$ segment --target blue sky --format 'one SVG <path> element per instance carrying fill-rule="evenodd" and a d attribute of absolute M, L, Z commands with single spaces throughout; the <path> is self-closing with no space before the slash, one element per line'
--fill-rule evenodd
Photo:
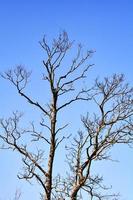
<path fill-rule="evenodd" d="M 0 0 L 0 72 L 15 66 L 18 64 L 24 64 L 28 69 L 32 69 L 34 80 L 34 86 L 30 93 L 35 93 L 38 81 L 36 78 L 39 77 L 43 55 L 42 51 L 39 46 L 38 41 L 41 40 L 44 34 L 50 39 L 56 36 L 60 31 L 65 30 L 68 32 L 70 38 L 78 43 L 81 42 L 86 49 L 95 49 L 96 51 L 91 62 L 95 62 L 95 66 L 89 75 L 91 79 L 95 79 L 98 76 L 102 77 L 116 73 L 124 73 L 128 82 L 132 84 L 133 66 L 132 67 L 133 59 L 133 8 L 133 2 L 130 0 L 81 0 L 37 0 L 39 1 L 31 0 L 19 0 Z M 132 175 L 133 163 L 133 151 L 125 147 L 113 150 L 114 157 L 120 160 L 120 163 L 106 164 L 106 167 L 103 166 L 99 168 L 105 175 L 105 180 L 114 187 L 114 191 L 118 191 L 123 195 L 122 199 L 131 200 L 132 196 L 133 174 Z M 21 167 L 16 162 L 15 156 L 8 152 L 0 152 L 1 167 L 0 174 L 0 200 L 7 200 L 13 193 L 17 186 L 21 188 L 23 194 L 21 199 L 28 199 L 33 194 L 32 200 L 37 199 L 36 189 L 32 186 L 26 185 L 16 179 L 16 171 Z M 6 82 L 0 79 L 0 93 L 1 99 L 0 110 L 1 116 L 8 116 L 15 109 L 21 110 L 23 105 L 24 110 L 27 112 L 32 112 L 32 109 L 27 107 L 27 104 L 17 96 L 15 90 Z M 38 89 L 39 96 L 42 97 L 42 90 Z M 67 111 L 67 118 L 69 114 Z"/>

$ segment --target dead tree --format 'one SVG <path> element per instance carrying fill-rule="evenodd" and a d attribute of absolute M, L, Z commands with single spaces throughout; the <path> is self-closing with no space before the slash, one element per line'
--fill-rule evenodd
<path fill-rule="evenodd" d="M 98 200 L 111 198 L 116 199 L 118 198 L 118 195 L 113 194 L 113 195 L 100 193 L 101 189 L 105 190 L 109 189 L 102 184 L 102 178 L 97 175 L 92 174 L 91 167 L 94 162 L 98 160 L 106 160 L 111 159 L 109 152 L 112 147 L 117 144 L 126 144 L 132 147 L 133 143 L 133 98 L 133 88 L 130 88 L 128 84 L 124 84 L 124 75 L 114 75 L 109 78 L 105 78 L 103 82 L 96 79 L 95 84 L 92 91 L 92 95 L 91 106 L 94 103 L 95 112 L 91 115 L 88 113 L 86 117 L 82 117 L 82 121 L 86 131 L 80 131 L 77 137 L 75 137 L 71 147 L 68 148 L 69 152 L 68 157 L 69 164 L 72 173 L 69 174 L 69 195 L 72 200 L 77 199 L 79 191 L 82 190 L 86 191 L 88 193 L 89 199 L 96 199 Z"/>
<path fill-rule="evenodd" d="M 40 44 L 46 54 L 47 58 L 43 62 L 44 73 L 43 76 L 43 80 L 48 82 L 49 87 L 49 91 L 51 95 L 51 102 L 45 102 L 46 107 L 25 93 L 25 89 L 28 83 L 31 73 L 21 66 L 17 66 L 14 70 L 9 70 L 1 75 L 3 78 L 10 81 L 15 87 L 18 93 L 30 104 L 38 109 L 41 114 L 41 120 L 38 126 L 38 128 L 33 122 L 29 128 L 21 128 L 20 125 L 22 114 L 14 111 L 12 118 L 0 120 L 1 129 L 0 138 L 3 142 L 2 149 L 10 149 L 17 152 L 21 155 L 24 169 L 22 173 L 18 174 L 18 178 L 31 181 L 34 177 L 43 189 L 42 199 L 49 200 L 55 199 L 59 200 L 68 199 L 74 200 L 78 199 L 82 199 L 82 190 L 86 191 L 91 199 L 106 199 L 110 197 L 117 197 L 114 195 L 106 195 L 100 194 L 97 188 L 108 189 L 101 184 L 102 178 L 98 176 L 94 177 L 93 176 L 90 171 L 92 162 L 99 160 L 108 159 L 108 151 L 113 145 L 121 143 L 124 144 L 132 145 L 133 139 L 132 114 L 133 116 L 132 97 L 133 89 L 130 89 L 128 85 L 124 85 L 124 79 L 123 75 L 115 75 L 109 78 L 105 78 L 103 82 L 96 80 L 94 86 L 90 88 L 78 90 L 81 87 L 75 88 L 86 76 L 88 71 L 94 64 L 88 64 L 88 59 L 92 56 L 93 51 L 87 51 L 86 55 L 82 56 L 82 46 L 78 45 L 77 53 L 75 57 L 67 68 L 62 70 L 62 65 L 65 57 L 70 50 L 73 44 L 69 39 L 67 34 L 64 31 L 58 38 L 53 40 L 53 44 L 49 46 L 44 36 L 42 43 L 41 41 Z M 67 136 L 63 135 L 60 138 L 59 133 L 68 125 L 61 126 L 57 126 L 58 116 L 63 109 L 74 103 L 81 101 L 87 101 L 95 103 L 98 109 L 93 117 L 87 114 L 87 117 L 81 117 L 85 128 L 85 132 L 81 131 L 74 139 L 71 147 L 67 147 L 69 154 L 66 156 L 72 173 L 67 173 L 68 177 L 61 177 L 59 174 L 57 177 L 53 177 L 54 160 L 56 151 L 60 144 Z M 47 144 L 48 157 L 46 158 L 45 152 L 44 152 L 46 144 Z M 43 131 L 38 131 L 39 126 L 43 127 Z M 72 92 L 74 93 L 68 98 Z M 38 145 L 37 150 L 35 147 Z M 31 149 L 29 148 L 29 142 Z"/>
<path fill-rule="evenodd" d="M 58 38 L 53 40 L 52 48 L 47 44 L 45 36 L 40 44 L 47 56 L 46 60 L 43 60 L 43 66 L 44 70 L 43 79 L 48 82 L 51 96 L 51 101 L 47 103 L 47 106 L 43 106 L 38 102 L 27 95 L 24 90 L 27 85 L 29 78 L 31 73 L 27 71 L 24 67 L 18 66 L 13 70 L 9 70 L 2 75 L 3 78 L 9 80 L 16 88 L 18 93 L 32 105 L 36 107 L 44 117 L 41 119 L 40 125 L 46 129 L 49 133 L 48 138 L 44 134 L 37 131 L 35 126 L 32 122 L 30 129 L 21 129 L 19 126 L 19 122 L 21 118 L 22 114 L 17 112 L 14 112 L 12 117 L 6 120 L 2 119 L 0 120 L 1 128 L 1 132 L 0 137 L 4 142 L 4 146 L 1 148 L 8 148 L 18 152 L 22 155 L 22 161 L 24 165 L 24 173 L 17 176 L 21 179 L 31 180 L 34 176 L 40 184 L 44 190 L 44 199 L 49 200 L 52 198 L 52 182 L 53 178 L 52 174 L 53 170 L 55 153 L 58 146 L 63 141 L 65 137 L 58 138 L 58 133 L 67 126 L 66 125 L 62 127 L 56 127 L 57 119 L 58 121 L 57 115 L 64 108 L 68 106 L 74 102 L 82 100 L 84 101 L 89 100 L 88 94 L 89 90 L 83 89 L 75 92 L 74 84 L 79 81 L 85 78 L 88 70 L 92 65 L 87 63 L 88 59 L 92 56 L 93 51 L 87 51 L 86 55 L 82 57 L 81 52 L 82 48 L 81 45 L 78 46 L 77 53 L 75 57 L 69 67 L 60 75 L 58 75 L 58 71 L 60 70 L 63 60 L 67 53 L 71 48 L 72 44 L 69 40 L 67 33 L 63 32 Z M 45 161 L 46 168 L 45 169 L 42 162 L 44 155 L 45 157 L 43 150 L 38 148 L 39 149 L 36 153 L 29 150 L 27 144 L 22 143 L 23 138 L 28 132 L 32 138 L 31 139 L 32 142 L 38 142 L 47 143 L 49 148 L 48 157 L 47 161 Z M 64 100 L 64 103 L 60 105 L 58 103 L 61 98 L 72 91 L 76 94 L 72 98 Z M 48 124 L 45 123 L 45 118 L 47 118 Z M 77 72 L 80 70 L 80 73 Z"/>

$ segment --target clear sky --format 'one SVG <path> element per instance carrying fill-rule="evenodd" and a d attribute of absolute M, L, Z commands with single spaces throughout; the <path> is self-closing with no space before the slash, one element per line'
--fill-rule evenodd
<path fill-rule="evenodd" d="M 116 73 L 124 73 L 128 82 L 132 84 L 133 68 L 133 0 L 54 0 L 5 0 L 0 0 L 0 70 L 1 72 L 18 64 L 24 64 L 27 68 L 32 69 L 35 83 L 38 83 L 35 78 L 40 74 L 41 63 L 43 56 L 39 46 L 38 41 L 41 40 L 44 34 L 49 38 L 55 37 L 60 31 L 65 30 L 67 31 L 71 39 L 76 41 L 77 43 L 81 42 L 85 48 L 97 50 L 91 61 L 95 62 L 95 66 L 91 72 L 91 78 L 102 77 Z M 123 147 L 113 151 L 113 153 L 115 158 L 121 161 L 118 163 L 106 164 L 106 167 L 100 166 L 100 172 L 105 173 L 105 179 L 108 183 L 113 185 L 114 191 L 122 193 L 123 200 L 132 200 L 132 195 L 133 175 L 132 171 L 133 167 L 133 150 Z M 16 188 L 21 188 L 22 192 L 22 199 L 37 199 L 36 188 L 16 180 L 16 171 L 21 167 L 18 163 L 19 158 L 16 160 L 12 153 L 0 151 L 0 179 L 0 200 L 5 200 L 10 199 L 10 195 L 13 195 Z M 23 103 L 25 110 L 33 112 L 26 107 L 26 103 L 17 96 L 15 90 L 6 82 L 0 79 L 0 94 L 1 98 L 0 109 L 1 116 L 8 116 L 15 109 L 22 110 L 22 103 Z M 37 86 L 34 86 L 33 93 L 37 90 Z M 39 96 L 43 90 L 38 89 Z"/>

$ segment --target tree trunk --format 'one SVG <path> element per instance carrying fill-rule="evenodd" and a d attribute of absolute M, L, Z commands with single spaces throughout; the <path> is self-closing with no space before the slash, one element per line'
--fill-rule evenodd
<path fill-rule="evenodd" d="M 50 144 L 51 142 L 50 147 L 49 155 L 48 164 L 48 173 L 47 173 L 48 175 L 46 179 L 46 184 L 45 184 L 47 192 L 45 199 L 46 200 L 51 200 L 52 184 L 52 179 L 53 165 L 55 154 L 55 147 L 56 143 L 55 139 L 56 125 L 56 120 L 57 114 L 56 105 L 57 99 L 54 95 L 53 97 L 53 102 L 51 108 L 51 135 Z"/>
<path fill-rule="evenodd" d="M 71 199 L 72 200 L 76 200 L 77 198 L 77 194 L 80 188 L 80 186 L 75 186 L 72 191 L 71 194 L 70 200 Z"/>

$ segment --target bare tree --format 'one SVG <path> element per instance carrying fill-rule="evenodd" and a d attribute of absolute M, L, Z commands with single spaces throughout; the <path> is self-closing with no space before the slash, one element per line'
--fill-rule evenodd
<path fill-rule="evenodd" d="M 88 113 L 86 117 L 82 117 L 82 121 L 85 128 L 85 132 L 81 131 L 79 132 L 78 137 L 75 138 L 71 148 L 67 148 L 70 152 L 68 157 L 70 168 L 72 169 L 72 173 L 69 177 L 70 183 L 70 196 L 73 200 L 77 198 L 78 193 L 81 188 L 87 192 L 91 199 L 107 199 L 111 195 L 104 195 L 99 193 L 98 187 L 105 190 L 108 189 L 101 184 L 102 178 L 98 176 L 94 177 L 91 173 L 91 166 L 94 161 L 99 160 L 104 160 L 111 159 L 109 154 L 109 150 L 116 144 L 127 144 L 132 147 L 133 141 L 133 123 L 132 119 L 133 113 L 133 101 L 132 97 L 133 93 L 133 88 L 129 88 L 128 84 L 123 84 L 124 79 L 124 75 L 115 75 L 110 78 L 105 78 L 103 82 L 101 82 L 98 80 L 95 81 L 95 85 L 92 92 L 92 100 L 96 105 L 98 112 L 91 117 Z"/>
<path fill-rule="evenodd" d="M 132 105 L 133 101 L 132 98 L 133 90 L 128 84 L 124 84 L 124 75 L 114 75 L 110 78 L 106 78 L 101 83 L 97 78 L 93 87 L 89 88 L 84 88 L 77 90 L 81 87 L 75 87 L 86 78 L 88 70 L 94 65 L 87 62 L 94 52 L 92 50 L 86 52 L 86 55 L 82 56 L 82 46 L 78 45 L 77 53 L 75 57 L 68 68 L 63 72 L 62 68 L 63 60 L 70 50 L 73 44 L 69 39 L 67 33 L 63 32 L 58 38 L 53 40 L 53 45 L 48 45 L 45 36 L 40 44 L 46 54 L 47 58 L 43 62 L 44 73 L 43 76 L 43 80 L 48 82 L 49 87 L 49 91 L 51 95 L 51 101 L 44 105 L 43 105 L 26 94 L 25 91 L 31 72 L 27 72 L 25 68 L 21 66 L 17 66 L 14 70 L 9 70 L 1 75 L 3 78 L 10 81 L 15 87 L 20 95 L 39 110 L 41 114 L 40 126 L 42 127 L 44 131 L 39 131 L 35 124 L 32 122 L 30 128 L 20 128 L 20 124 L 22 113 L 14 112 L 12 117 L 0 120 L 1 130 L 0 137 L 3 142 L 2 149 L 10 149 L 19 153 L 22 157 L 24 171 L 18 174 L 18 178 L 30 181 L 35 178 L 42 188 L 43 190 L 41 197 L 46 200 L 58 199 L 69 199 L 74 200 L 79 199 L 83 199 L 82 195 L 82 191 L 86 192 L 91 200 L 96 199 L 100 200 L 110 198 L 117 199 L 117 195 L 113 194 L 104 194 L 100 192 L 100 189 L 106 190 L 109 189 L 102 184 L 102 177 L 94 176 L 91 171 L 92 163 L 97 160 L 110 159 L 108 153 L 112 146 L 119 143 L 132 145 L 133 141 L 133 125 L 132 121 L 133 109 Z M 92 116 L 88 113 L 86 117 L 82 117 L 82 121 L 85 128 L 85 131 L 80 131 L 67 148 L 67 159 L 70 169 L 65 178 L 60 175 L 53 178 L 54 160 L 57 149 L 64 139 L 69 137 L 65 135 L 59 136 L 59 133 L 68 125 L 61 126 L 57 126 L 58 118 L 59 113 L 65 108 L 74 103 L 80 101 L 88 101 L 97 106 L 95 106 L 96 113 Z M 29 140 L 33 146 L 30 150 L 27 140 L 24 140 L 25 136 L 29 135 Z M 47 159 L 43 148 L 47 143 L 48 154 Z M 36 151 L 34 147 L 35 143 L 38 147 Z M 69 96 L 70 93 L 74 94 Z"/>

